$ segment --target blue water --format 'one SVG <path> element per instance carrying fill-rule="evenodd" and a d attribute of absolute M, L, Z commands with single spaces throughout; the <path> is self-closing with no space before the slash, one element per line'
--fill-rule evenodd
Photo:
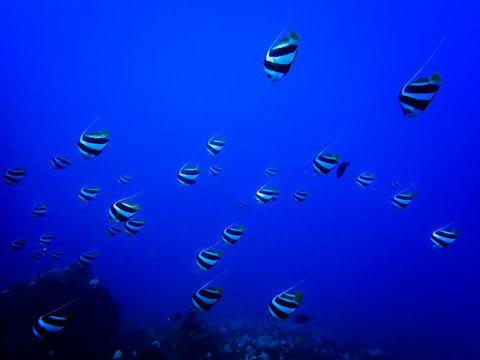
<path fill-rule="evenodd" d="M 214 284 L 223 286 L 226 295 L 204 318 L 268 321 L 267 303 L 273 296 L 307 277 L 298 289 L 306 294 L 300 310 L 315 317 L 310 325 L 337 337 L 350 337 L 368 346 L 382 347 L 393 359 L 480 359 L 479 263 L 478 222 L 479 91 L 478 2 L 459 3 L 410 0 L 392 4 L 382 1 L 324 4 L 314 1 L 294 3 L 284 1 L 200 2 L 189 1 L 136 3 L 100 2 L 13 2 L 0 4 L 0 116 L 2 123 L 0 170 L 24 166 L 29 173 L 17 186 L 0 185 L 3 231 L 0 258 L 0 288 L 31 278 L 51 266 L 67 266 L 86 250 L 100 253 L 91 269 L 111 290 L 120 306 L 124 320 L 147 327 L 153 320 L 190 309 L 192 293 L 226 269 L 230 270 Z M 420 75 L 429 76 L 436 70 L 445 78 L 435 99 L 420 117 L 404 119 L 397 100 L 398 91 L 426 61 L 444 34 L 447 39 Z M 298 55 L 288 74 L 278 82 L 269 83 L 262 67 L 265 53 L 292 13 L 287 27 L 300 35 Z M 137 216 L 146 220 L 144 230 L 132 237 L 105 238 L 110 203 L 147 189 L 133 200 L 142 207 Z M 222 247 L 223 259 L 207 274 L 196 270 L 195 253 L 219 241 L 224 228 L 234 222 L 246 226 L 245 236 L 233 247 Z M 96 116 L 98 120 L 91 130 L 109 130 L 111 143 L 95 160 L 82 160 L 75 141 Z M 324 177 L 313 177 L 312 159 L 335 139 L 341 139 L 330 149 L 352 164 L 340 180 L 333 172 Z M 264 170 L 273 164 L 280 169 L 270 184 L 282 190 L 278 201 L 262 206 L 255 204 L 254 192 L 270 180 Z M 402 187 L 416 181 L 419 197 L 403 210 L 393 208 L 391 181 L 399 180 Z M 454 221 L 461 234 L 455 243 L 446 249 L 431 249 L 430 232 Z M 45 232 L 56 233 L 50 249 L 63 249 L 64 255 L 56 264 L 47 257 L 32 263 L 38 237 Z M 196 184 L 182 189 L 175 174 L 192 157 L 191 165 L 201 164 L 202 172 Z M 215 158 L 206 154 L 206 140 L 220 131 L 228 144 Z M 103 190 L 88 204 L 78 202 L 77 193 L 85 185 L 99 185 Z M 73 158 L 73 165 L 61 171 L 50 168 L 50 159 L 58 154 Z M 366 190 L 355 186 L 355 178 L 368 169 L 378 177 Z M 50 207 L 42 219 L 31 216 L 32 206 L 44 202 Z M 8 243 L 19 238 L 29 239 L 26 248 L 12 254 Z M 293 193 L 305 187 L 311 194 L 302 204 L 293 203 Z M 209 165 L 220 164 L 224 171 L 217 177 L 208 176 Z M 133 175 L 133 182 L 121 186 L 116 179 L 123 174 Z M 238 210 L 238 201 L 249 201 L 246 210 Z"/>

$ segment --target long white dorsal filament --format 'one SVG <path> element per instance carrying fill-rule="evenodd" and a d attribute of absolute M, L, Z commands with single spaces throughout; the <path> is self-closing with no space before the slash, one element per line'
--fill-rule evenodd
<path fill-rule="evenodd" d="M 216 243 L 202 250 L 201 252 L 208 250 L 222 243 L 224 241 L 222 240 L 220 241 L 219 241 Z"/>
<path fill-rule="evenodd" d="M 118 202 L 124 201 L 130 199 L 143 193 L 148 190 L 148 189 L 149 188 L 145 189 L 133 195 L 122 199 L 117 201 Z"/>
<path fill-rule="evenodd" d="M 413 183 L 412 183 L 407 187 L 398 193 L 402 193 L 411 188 L 415 187 L 417 184 L 417 182 Z"/>
<path fill-rule="evenodd" d="M 292 286 L 288 289 L 283 292 L 283 293 L 287 293 L 288 292 L 292 289 L 299 285 L 307 280 L 307 278 L 306 278 L 302 280 Z"/>
<path fill-rule="evenodd" d="M 82 134 L 82 137 L 88 129 L 99 119 L 98 115 L 85 129 Z"/>
<path fill-rule="evenodd" d="M 417 71 L 407 83 L 408 84 L 412 82 L 413 80 L 424 68 L 431 60 L 444 41 L 446 36 L 443 36 L 443 37 L 431 55 L 421 68 Z"/>
<path fill-rule="evenodd" d="M 181 172 L 195 157 L 199 154 L 197 153 L 191 157 L 182 167 L 180 170 Z"/>
<path fill-rule="evenodd" d="M 227 269 L 224 271 L 216 277 L 201 287 L 201 289 L 205 288 L 206 287 L 211 283 L 215 281 L 225 274 L 225 273 L 229 271 L 229 269 Z"/>
<path fill-rule="evenodd" d="M 287 20 L 283 28 L 276 38 L 272 44 L 269 49 L 271 49 L 276 43 L 280 37 L 284 32 L 290 21 L 291 15 L 292 15 L 292 11 L 291 10 L 288 16 Z"/>
<path fill-rule="evenodd" d="M 60 307 L 59 307 L 52 311 L 46 314 L 45 316 L 47 316 L 58 311 L 75 302 L 79 300 L 78 299 L 74 299 Z"/>
<path fill-rule="evenodd" d="M 320 154 L 324 153 L 328 148 L 332 146 L 340 140 L 338 137 L 336 140 L 335 140 L 331 143 L 325 148 L 320 152 Z"/>

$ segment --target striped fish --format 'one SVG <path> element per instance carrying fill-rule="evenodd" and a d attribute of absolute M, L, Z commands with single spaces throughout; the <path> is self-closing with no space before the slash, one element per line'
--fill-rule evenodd
<path fill-rule="evenodd" d="M 241 210 L 242 210 L 247 206 L 247 202 L 245 201 L 240 201 L 238 205 Z"/>
<path fill-rule="evenodd" d="M 7 185 L 11 185 L 16 184 L 22 180 L 26 174 L 26 169 L 22 167 L 20 168 L 14 168 L 6 171 L 3 176 L 4 181 Z"/>
<path fill-rule="evenodd" d="M 127 175 L 123 175 L 121 176 L 117 179 L 118 183 L 123 184 L 129 183 L 133 178 L 131 177 L 133 176 Z"/>
<path fill-rule="evenodd" d="M 205 311 L 210 310 L 212 306 L 216 304 L 222 297 L 224 293 L 223 289 L 221 286 L 217 288 L 213 287 L 205 287 L 198 290 L 193 294 L 192 298 L 192 302 L 195 310 L 200 311 Z"/>
<path fill-rule="evenodd" d="M 58 260 L 62 255 L 63 254 L 62 250 L 58 250 L 56 251 L 51 254 L 51 258 L 54 260 Z"/>
<path fill-rule="evenodd" d="M 33 260 L 37 261 L 38 260 L 43 256 L 46 254 L 46 249 L 42 249 L 37 251 L 32 255 Z"/>
<path fill-rule="evenodd" d="M 97 196 L 100 190 L 100 186 L 85 186 L 80 190 L 78 196 L 81 202 L 87 202 L 91 200 Z"/>
<path fill-rule="evenodd" d="M 393 197 L 392 202 L 393 206 L 397 208 L 404 208 L 418 195 L 413 191 L 409 192 L 401 192 L 397 194 Z"/>
<path fill-rule="evenodd" d="M 89 265 L 96 259 L 98 255 L 95 253 L 89 252 L 85 252 L 87 253 L 83 253 L 78 259 L 78 262 L 80 265 L 85 267 Z"/>
<path fill-rule="evenodd" d="M 272 319 L 277 320 L 283 320 L 290 316 L 294 311 L 296 311 L 301 302 L 302 302 L 303 294 L 301 291 L 297 293 L 290 291 L 279 294 L 270 300 L 269 307 L 269 312 Z"/>
<path fill-rule="evenodd" d="M 310 193 L 306 190 L 300 190 L 296 192 L 295 192 L 294 196 L 294 200 L 296 203 L 300 203 L 304 201 L 308 195 Z"/>
<path fill-rule="evenodd" d="M 36 217 L 40 217 L 46 214 L 47 210 L 47 206 L 46 204 L 43 204 L 39 205 L 35 205 L 32 210 L 33 215 Z"/>
<path fill-rule="evenodd" d="M 435 71 L 430 78 L 421 78 L 406 84 L 404 86 L 401 90 L 398 97 L 405 118 L 417 116 L 423 112 L 434 98 L 440 86 L 439 83 L 443 80 Z"/>
<path fill-rule="evenodd" d="M 117 225 L 113 225 L 109 227 L 108 227 L 106 231 L 107 232 L 107 236 L 113 237 L 114 236 L 121 232 L 121 227 Z"/>
<path fill-rule="evenodd" d="M 282 78 L 289 70 L 297 54 L 297 43 L 299 39 L 298 35 L 294 31 L 290 30 L 290 36 L 282 39 L 272 45 L 268 50 L 264 59 L 264 69 L 270 81 L 276 81 Z"/>
<path fill-rule="evenodd" d="M 26 245 L 27 241 L 28 240 L 22 239 L 17 239 L 19 240 L 15 240 L 10 243 L 10 249 L 13 251 L 17 251 L 24 247 Z"/>
<path fill-rule="evenodd" d="M 273 177 L 278 171 L 278 167 L 268 167 L 266 170 L 266 175 L 270 177 Z"/>
<path fill-rule="evenodd" d="M 216 250 L 202 250 L 202 251 L 198 253 L 196 257 L 196 261 L 197 265 L 200 270 L 205 271 L 211 269 L 220 259 L 222 255 L 222 254 L 220 250 L 214 251 Z"/>
<path fill-rule="evenodd" d="M 398 188 L 400 184 L 400 182 L 398 181 L 393 181 L 391 185 L 391 188 L 394 190 Z"/>
<path fill-rule="evenodd" d="M 434 248 L 442 248 L 446 247 L 450 245 L 457 239 L 460 234 L 458 230 L 456 229 L 449 229 L 441 228 L 439 229 L 434 231 L 431 235 L 431 240 Z"/>
<path fill-rule="evenodd" d="M 178 180 L 181 186 L 188 186 L 193 184 L 196 183 L 196 179 L 199 177 L 200 173 L 200 167 L 201 166 L 197 165 L 194 167 L 192 166 L 184 167 L 178 172 L 177 177 Z"/>
<path fill-rule="evenodd" d="M 207 150 L 209 154 L 214 155 L 218 154 L 224 147 L 226 143 L 226 140 L 223 138 L 216 138 L 212 137 L 207 143 Z"/>
<path fill-rule="evenodd" d="M 226 245 L 231 245 L 235 244 L 244 234 L 245 228 L 246 227 L 240 226 L 231 225 L 225 229 L 222 234 L 222 236 L 223 240 Z"/>
<path fill-rule="evenodd" d="M 44 234 L 40 237 L 39 242 L 40 246 L 44 249 L 46 249 L 50 243 L 51 243 L 54 238 L 54 234 L 52 233 L 48 233 Z"/>
<path fill-rule="evenodd" d="M 274 197 L 278 197 L 279 193 L 280 192 L 276 189 L 272 187 L 273 188 L 262 187 L 256 192 L 255 197 L 258 204 L 264 204 L 272 200 L 274 200 Z"/>
<path fill-rule="evenodd" d="M 359 175 L 356 180 L 357 185 L 363 188 L 364 188 L 371 184 L 375 179 L 375 175 L 373 174 L 364 173 L 360 175 Z"/>
<path fill-rule="evenodd" d="M 315 175 L 320 176 L 328 174 L 338 163 L 340 159 L 339 155 L 337 154 L 334 155 L 330 153 L 323 154 L 321 153 L 317 155 L 313 161 L 313 165 L 314 173 Z"/>
<path fill-rule="evenodd" d="M 72 161 L 72 160 L 64 156 L 56 156 L 51 159 L 51 166 L 56 169 L 63 169 L 68 166 L 71 165 Z"/>
<path fill-rule="evenodd" d="M 129 201 L 121 201 L 121 200 L 112 204 L 109 209 L 109 217 L 110 221 L 115 222 L 125 222 L 129 220 L 140 208 L 140 206 Z"/>
<path fill-rule="evenodd" d="M 209 169 L 209 173 L 214 176 L 216 176 L 222 171 L 222 167 L 218 166 L 211 166 Z"/>
<path fill-rule="evenodd" d="M 109 139 L 105 138 L 110 134 L 105 130 L 103 128 L 102 132 L 91 132 L 87 134 L 83 133 L 77 143 L 78 148 L 81 154 L 84 159 L 92 159 L 99 155 L 109 143 Z"/>
<path fill-rule="evenodd" d="M 33 331 L 34 335 L 41 339 L 49 338 L 60 331 L 68 325 L 73 318 L 71 314 L 64 314 L 56 312 L 41 316 L 33 326 Z"/>
<path fill-rule="evenodd" d="M 124 226 L 124 230 L 127 236 L 133 235 L 138 233 L 144 226 L 145 224 L 145 220 L 143 219 L 130 219 Z"/>

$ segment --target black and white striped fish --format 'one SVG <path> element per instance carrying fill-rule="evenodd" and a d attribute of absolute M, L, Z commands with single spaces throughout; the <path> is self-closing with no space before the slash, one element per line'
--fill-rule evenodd
<path fill-rule="evenodd" d="M 282 78 L 289 70 L 297 54 L 297 43 L 299 39 L 298 35 L 294 31 L 290 30 L 290 36 L 282 39 L 272 45 L 268 50 L 264 59 L 264 69 L 270 81 L 276 81 Z"/>
<path fill-rule="evenodd" d="M 313 162 L 314 175 L 320 176 L 328 174 L 338 163 L 340 159 L 339 154 L 324 153 L 326 154 L 319 153 L 315 158 Z"/>
<path fill-rule="evenodd" d="M 41 339 L 49 338 L 60 331 L 68 325 L 73 318 L 71 314 L 66 314 L 56 312 L 41 316 L 33 326 L 33 331 L 34 335 Z"/>
<path fill-rule="evenodd" d="M 214 176 L 216 176 L 222 171 L 222 167 L 218 166 L 211 166 L 209 169 L 209 173 Z"/>
<path fill-rule="evenodd" d="M 120 226 L 116 225 L 111 225 L 113 226 L 108 227 L 106 231 L 107 232 L 107 236 L 113 237 L 114 236 L 121 232 L 122 228 Z"/>
<path fill-rule="evenodd" d="M 225 229 L 222 234 L 222 236 L 223 240 L 226 245 L 231 245 L 235 244 L 244 234 L 245 228 L 246 227 L 240 226 L 231 225 Z"/>
<path fill-rule="evenodd" d="M 214 251 L 216 250 L 203 250 L 198 253 L 196 257 L 196 261 L 197 265 L 200 270 L 205 271 L 211 269 L 220 259 L 222 255 L 221 251 L 220 250 Z"/>
<path fill-rule="evenodd" d="M 269 307 L 269 312 L 272 319 L 277 320 L 283 320 L 290 316 L 298 307 L 302 303 L 303 294 L 301 291 L 297 293 L 290 291 L 279 294 L 270 300 Z"/>
<path fill-rule="evenodd" d="M 270 177 L 273 177 L 278 171 L 278 167 L 272 166 L 274 167 L 268 167 L 266 170 L 266 175 Z"/>
<path fill-rule="evenodd" d="M 126 235 L 128 236 L 136 234 L 143 228 L 145 224 L 145 220 L 143 219 L 130 219 L 124 226 L 124 230 Z"/>
<path fill-rule="evenodd" d="M 19 240 L 15 240 L 10 243 L 10 247 L 12 251 L 17 251 L 24 247 L 26 245 L 27 241 L 28 240 L 22 239 L 17 239 Z"/>
<path fill-rule="evenodd" d="M 240 201 L 238 205 L 241 210 L 242 210 L 247 206 L 247 202 L 245 201 Z"/>
<path fill-rule="evenodd" d="M 125 222 L 129 220 L 140 208 L 140 206 L 129 201 L 124 201 L 120 200 L 112 204 L 109 209 L 109 217 L 110 221 L 115 222 Z"/>
<path fill-rule="evenodd" d="M 37 251 L 32 255 L 33 260 L 37 261 L 38 260 L 46 254 L 46 249 L 41 249 Z"/>
<path fill-rule="evenodd" d="M 44 234 L 40 237 L 39 242 L 40 246 L 45 249 L 46 248 L 47 248 L 50 243 L 51 243 L 54 238 L 54 234 L 52 233 L 47 233 L 45 234 Z"/>
<path fill-rule="evenodd" d="M 35 205 L 32 210 L 33 215 L 36 217 L 40 217 L 46 214 L 46 213 L 48 209 L 46 204 L 42 204 L 38 205 Z"/>
<path fill-rule="evenodd" d="M 214 155 L 218 154 L 224 147 L 226 143 L 226 140 L 223 138 L 216 138 L 212 137 L 207 143 L 207 150 L 209 154 Z"/>
<path fill-rule="evenodd" d="M 405 208 L 417 195 L 414 191 L 408 192 L 404 191 L 397 194 L 393 197 L 392 202 L 393 206 L 397 208 Z"/>
<path fill-rule="evenodd" d="M 25 177 L 26 173 L 26 169 L 22 167 L 20 168 L 14 168 L 6 171 L 3 176 L 4 181 L 7 185 L 11 185 L 16 184 Z"/>
<path fill-rule="evenodd" d="M 196 183 L 196 179 L 199 177 L 200 173 L 200 167 L 201 166 L 197 165 L 195 167 L 191 166 L 185 166 L 179 171 L 177 175 L 177 179 L 182 186 L 188 186 L 193 184 Z"/>
<path fill-rule="evenodd" d="M 304 201 L 308 195 L 310 193 L 306 190 L 300 190 L 294 193 L 294 199 L 296 203 L 300 203 Z"/>
<path fill-rule="evenodd" d="M 223 289 L 221 286 L 217 288 L 213 287 L 205 287 L 198 290 L 193 294 L 192 298 L 192 302 L 195 310 L 200 311 L 205 311 L 210 310 L 212 306 L 216 304 L 222 297 L 224 293 Z"/>
<path fill-rule="evenodd" d="M 99 155 L 109 143 L 109 139 L 105 138 L 110 134 L 105 130 L 103 128 L 102 132 L 93 132 L 85 134 L 85 132 L 83 133 L 77 143 L 78 148 L 81 154 L 84 159 L 92 159 Z"/>
<path fill-rule="evenodd" d="M 97 196 L 100 190 L 100 186 L 85 186 L 80 190 L 78 196 L 81 202 L 87 202 L 91 200 Z"/>
<path fill-rule="evenodd" d="M 126 184 L 130 182 L 133 179 L 132 176 L 128 175 L 123 175 L 121 176 L 117 179 L 118 183 L 122 184 Z"/>
<path fill-rule="evenodd" d="M 258 190 L 257 191 L 255 195 L 256 200 L 258 204 L 264 204 L 274 199 L 274 197 L 279 195 L 279 191 L 273 187 L 269 188 L 268 188 L 264 186 Z"/>
<path fill-rule="evenodd" d="M 98 255 L 95 253 L 89 252 L 85 252 L 87 253 L 83 253 L 78 259 L 78 263 L 82 266 L 84 266 L 84 267 L 89 265 L 96 259 Z"/>
<path fill-rule="evenodd" d="M 400 182 L 398 181 L 393 181 L 391 184 L 391 188 L 394 190 L 398 188 L 400 184 Z"/>
<path fill-rule="evenodd" d="M 50 256 L 53 260 L 57 260 L 61 257 L 63 253 L 62 250 L 57 250 L 50 255 Z"/>
<path fill-rule="evenodd" d="M 434 248 L 442 248 L 446 247 L 450 245 L 457 239 L 460 234 L 458 230 L 456 229 L 451 229 L 441 228 L 439 229 L 434 231 L 431 235 L 431 240 Z"/>
<path fill-rule="evenodd" d="M 375 174 L 363 173 L 357 177 L 356 181 L 357 185 L 363 188 L 364 188 L 371 184 L 375 179 Z"/>
<path fill-rule="evenodd" d="M 439 83 L 442 79 L 435 71 L 430 78 L 421 78 L 404 85 L 399 94 L 398 98 L 404 114 L 405 118 L 417 116 L 423 112 L 434 98 L 440 86 Z"/>
<path fill-rule="evenodd" d="M 56 169 L 63 169 L 68 166 L 71 165 L 72 161 L 72 160 L 64 156 L 56 156 L 51 159 L 51 166 Z"/>

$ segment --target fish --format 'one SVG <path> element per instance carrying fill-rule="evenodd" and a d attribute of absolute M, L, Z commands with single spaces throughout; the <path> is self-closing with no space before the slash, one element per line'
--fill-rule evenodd
<path fill-rule="evenodd" d="M 3 176 L 4 182 L 8 185 L 13 185 L 18 183 L 25 177 L 27 170 L 23 167 L 19 168 L 13 168 L 6 171 Z"/>
<path fill-rule="evenodd" d="M 200 270 L 205 271 L 211 269 L 220 259 L 222 255 L 221 251 L 219 250 L 203 250 L 198 253 L 196 257 L 196 261 L 197 265 Z"/>
<path fill-rule="evenodd" d="M 272 166 L 274 167 L 268 167 L 265 172 L 267 176 L 272 177 L 278 172 L 278 167 Z"/>
<path fill-rule="evenodd" d="M 400 182 L 398 181 L 393 181 L 391 184 L 391 188 L 394 190 L 398 188 L 400 184 Z"/>
<path fill-rule="evenodd" d="M 135 215 L 140 208 L 141 207 L 137 204 L 134 205 L 132 202 L 120 200 L 110 205 L 109 210 L 109 217 L 110 221 L 115 222 L 124 222 L 128 221 L 131 217 Z"/>
<path fill-rule="evenodd" d="M 72 160 L 64 156 L 56 156 L 51 159 L 51 166 L 56 169 L 63 169 L 68 166 L 71 165 L 72 161 Z"/>
<path fill-rule="evenodd" d="M 295 315 L 294 320 L 295 322 L 300 323 L 305 323 L 309 322 L 312 318 L 312 317 L 306 314 L 302 313 Z"/>
<path fill-rule="evenodd" d="M 241 210 L 242 210 L 247 206 L 247 202 L 245 201 L 240 201 L 238 205 Z"/>
<path fill-rule="evenodd" d="M 66 327 L 71 321 L 74 317 L 69 313 L 65 314 L 57 312 L 54 312 L 49 314 L 41 316 L 33 326 L 33 331 L 34 335 L 41 339 L 46 339 L 51 337 Z"/>
<path fill-rule="evenodd" d="M 50 243 L 51 243 L 54 238 L 54 234 L 52 233 L 46 233 L 40 236 L 39 242 L 40 246 L 44 249 L 46 249 Z"/>
<path fill-rule="evenodd" d="M 418 196 L 415 192 L 416 191 L 406 192 L 405 191 L 397 194 L 393 197 L 392 202 L 393 206 L 397 208 L 405 208 L 414 198 Z"/>
<path fill-rule="evenodd" d="M 54 260 L 58 260 L 61 256 L 63 254 L 62 250 L 58 250 L 54 252 L 53 252 L 50 257 Z"/>
<path fill-rule="evenodd" d="M 26 245 L 27 241 L 28 240 L 22 239 L 17 239 L 19 240 L 15 240 L 10 243 L 10 249 L 13 251 L 17 251 L 24 247 Z"/>
<path fill-rule="evenodd" d="M 255 195 L 256 200 L 258 204 L 264 204 L 274 199 L 274 197 L 278 197 L 279 193 L 279 191 L 273 187 L 269 188 L 268 188 L 264 186 L 258 190 Z"/>
<path fill-rule="evenodd" d="M 196 179 L 199 177 L 200 173 L 200 167 L 201 166 L 197 165 L 195 167 L 191 166 L 185 166 L 179 171 L 177 175 L 177 179 L 179 182 L 181 186 L 188 186 L 193 184 L 196 183 Z"/>
<path fill-rule="evenodd" d="M 136 234 L 143 228 L 145 224 L 145 220 L 143 219 L 130 219 L 124 226 L 124 230 L 126 235 L 129 236 Z"/>
<path fill-rule="evenodd" d="M 105 138 L 110 134 L 104 129 L 100 132 L 92 132 L 85 134 L 85 130 L 77 142 L 77 145 L 83 159 L 92 159 L 99 155 L 105 148 L 109 144 L 109 139 Z"/>
<path fill-rule="evenodd" d="M 271 300 L 269 304 L 269 312 L 272 319 L 277 320 L 283 320 L 289 317 L 292 313 L 296 311 L 298 307 L 302 302 L 303 294 L 301 291 L 297 293 L 292 291 L 288 291 L 277 295 L 273 298 Z"/>
<path fill-rule="evenodd" d="M 78 260 L 77 260 L 80 265 L 85 267 L 91 264 L 97 258 L 98 254 L 90 252 L 86 252 L 79 256 Z"/>
<path fill-rule="evenodd" d="M 46 249 L 41 249 L 37 251 L 32 255 L 33 260 L 37 261 L 38 260 L 43 256 L 46 254 Z"/>
<path fill-rule="evenodd" d="M 458 230 L 456 229 L 446 229 L 446 227 L 435 230 L 431 235 L 431 239 L 433 246 L 433 248 L 444 248 L 450 245 L 457 239 L 460 234 Z"/>
<path fill-rule="evenodd" d="M 289 37 L 285 37 L 271 45 L 266 54 L 264 60 L 264 69 L 267 75 L 269 81 L 277 81 L 283 78 L 288 72 L 297 54 L 298 47 L 297 43 L 299 39 L 298 35 L 291 29 Z"/>
<path fill-rule="evenodd" d="M 116 225 L 111 225 L 113 226 L 109 226 L 106 231 L 108 236 L 112 237 L 120 233 L 122 229 L 120 226 Z"/>
<path fill-rule="evenodd" d="M 184 316 L 182 313 L 175 313 L 167 317 L 167 321 L 172 322 L 176 322 L 182 320 Z"/>
<path fill-rule="evenodd" d="M 375 179 L 375 174 L 363 173 L 362 174 L 358 176 L 356 180 L 356 184 L 361 187 L 364 188 L 370 185 Z"/>
<path fill-rule="evenodd" d="M 244 235 L 245 227 L 241 226 L 237 226 L 231 225 L 225 229 L 222 234 L 222 236 L 223 240 L 226 245 L 232 245 L 234 244 Z"/>
<path fill-rule="evenodd" d="M 295 192 L 294 196 L 294 200 L 296 203 L 300 203 L 304 201 L 308 195 L 310 193 L 306 190 L 300 190 L 296 192 Z"/>
<path fill-rule="evenodd" d="M 314 174 L 317 176 L 327 175 L 338 163 L 340 159 L 339 155 L 337 154 L 326 153 L 324 154 L 320 153 L 314 158 L 313 163 Z"/>
<path fill-rule="evenodd" d="M 100 186 L 85 186 L 80 190 L 78 196 L 81 202 L 87 202 L 95 198 L 98 194 L 100 190 Z"/>
<path fill-rule="evenodd" d="M 124 175 L 120 176 L 117 180 L 118 183 L 122 184 L 126 184 L 130 182 L 133 178 L 132 176 L 128 175 Z"/>
<path fill-rule="evenodd" d="M 212 306 L 216 304 L 223 297 L 224 291 L 221 286 L 217 288 L 213 287 L 203 287 L 198 290 L 193 294 L 192 299 L 193 306 L 195 310 L 200 311 L 205 311 L 210 310 Z"/>
<path fill-rule="evenodd" d="M 211 166 L 209 169 L 209 173 L 214 176 L 216 176 L 222 171 L 222 167 L 218 166 Z"/>
<path fill-rule="evenodd" d="M 273 194 L 271 200 L 272 201 L 276 201 L 281 193 L 280 190 L 276 189 L 273 190 Z"/>
<path fill-rule="evenodd" d="M 217 154 L 225 147 L 226 141 L 224 138 L 216 138 L 212 137 L 206 144 L 207 150 L 210 155 L 215 155 Z"/>
<path fill-rule="evenodd" d="M 439 83 L 443 80 L 438 73 L 434 72 L 430 78 L 425 77 L 409 82 L 403 86 L 399 94 L 398 98 L 405 118 L 415 117 L 421 114 L 435 97 L 440 87 Z"/>
<path fill-rule="evenodd" d="M 347 167 L 350 166 L 350 161 L 346 162 L 343 162 L 338 166 L 337 171 L 337 178 L 341 178 L 343 175 Z"/>
<path fill-rule="evenodd" d="M 46 214 L 46 213 L 48 209 L 46 204 L 43 204 L 39 205 L 35 205 L 32 210 L 33 215 L 36 217 L 40 217 Z"/>

